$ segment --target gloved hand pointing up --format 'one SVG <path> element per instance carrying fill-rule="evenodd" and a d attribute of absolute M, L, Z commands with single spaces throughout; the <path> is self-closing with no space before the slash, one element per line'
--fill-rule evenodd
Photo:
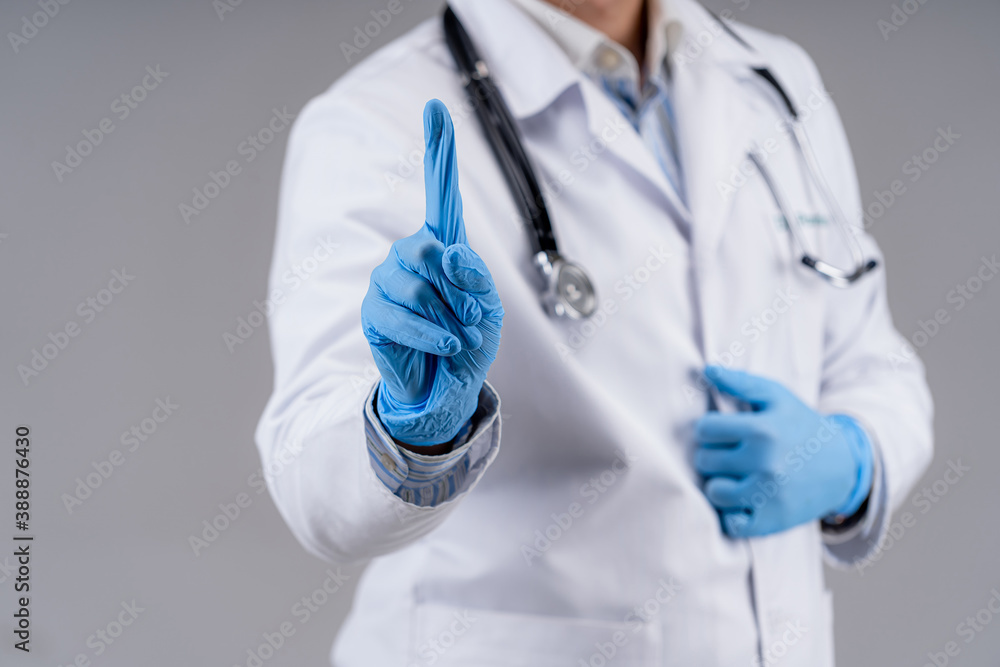
<path fill-rule="evenodd" d="M 449 442 L 475 412 L 483 382 L 497 352 L 504 312 L 491 275 L 482 259 L 468 246 L 459 189 L 453 125 L 445 104 L 433 98 L 424 108 L 426 219 L 419 232 L 394 242 L 386 260 L 373 271 L 369 289 L 361 307 L 362 325 L 382 378 L 378 393 L 377 410 L 382 423 L 394 438 L 410 445 L 427 446 Z"/>

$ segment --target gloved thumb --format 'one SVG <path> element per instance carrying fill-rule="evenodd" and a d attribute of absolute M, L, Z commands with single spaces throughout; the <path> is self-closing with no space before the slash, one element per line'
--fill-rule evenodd
<path fill-rule="evenodd" d="M 705 368 L 705 377 L 711 384 L 726 394 L 747 402 L 757 408 L 765 407 L 779 397 L 780 393 L 775 382 L 767 378 L 742 371 L 715 365 L 710 365 Z"/>
<path fill-rule="evenodd" d="M 494 288 L 492 277 L 483 260 L 466 244 L 455 244 L 446 248 L 443 257 L 443 267 L 446 275 L 457 287 L 475 295 L 483 295 L 491 292 Z"/>

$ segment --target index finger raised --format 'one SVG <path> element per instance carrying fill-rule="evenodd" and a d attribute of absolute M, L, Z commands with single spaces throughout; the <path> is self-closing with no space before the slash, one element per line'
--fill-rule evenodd
<path fill-rule="evenodd" d="M 432 99 L 425 106 L 423 117 L 425 142 L 424 169 L 426 201 L 426 223 L 437 239 L 447 246 L 457 243 L 467 243 L 459 185 L 453 123 L 447 108 L 439 99 Z"/>

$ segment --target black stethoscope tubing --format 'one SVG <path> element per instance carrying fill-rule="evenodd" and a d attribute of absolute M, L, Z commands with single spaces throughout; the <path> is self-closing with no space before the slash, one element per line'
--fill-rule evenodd
<path fill-rule="evenodd" d="M 556 309 L 557 314 L 587 318 L 594 310 L 581 310 L 560 293 L 565 286 L 558 276 L 563 267 L 568 265 L 576 275 L 575 283 L 590 292 L 588 304 L 595 303 L 592 285 L 582 268 L 563 260 L 559 253 L 548 210 L 534 170 L 524 148 L 519 131 L 511 113 L 470 37 L 450 6 L 445 6 L 443 21 L 446 42 L 462 76 L 464 86 L 477 114 L 489 144 L 512 194 L 522 221 L 530 222 L 532 232 L 529 236 L 536 262 L 550 280 L 548 300 L 562 301 L 562 306 Z M 874 259 L 859 264 L 852 274 L 827 264 L 804 252 L 802 261 L 836 286 L 843 287 L 851 284 L 878 264 Z M 776 92 L 794 123 L 800 123 L 799 114 L 786 90 L 768 68 L 761 66 L 750 69 Z M 729 35 L 746 49 L 756 51 L 718 16 L 709 12 Z M 759 160 L 755 160 L 783 212 L 785 208 L 771 179 Z"/>
<path fill-rule="evenodd" d="M 462 75 L 469 98 L 473 103 L 492 150 L 517 203 L 519 213 L 524 221 L 531 223 L 533 234 L 531 239 L 534 252 L 558 251 L 548 211 L 534 170 L 525 152 L 518 128 L 503 98 L 489 74 L 470 37 L 450 7 L 446 7 L 444 17 L 445 39 Z"/>

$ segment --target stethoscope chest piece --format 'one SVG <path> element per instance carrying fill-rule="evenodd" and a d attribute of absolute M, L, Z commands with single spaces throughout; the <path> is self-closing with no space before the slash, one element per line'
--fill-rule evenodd
<path fill-rule="evenodd" d="M 534 260 L 541 273 L 543 279 L 546 283 L 542 301 L 547 312 L 552 315 L 577 319 L 587 319 L 595 312 L 597 303 L 595 290 L 586 272 L 580 267 L 562 258 L 558 253 L 551 251 L 541 251 L 535 255 Z"/>

